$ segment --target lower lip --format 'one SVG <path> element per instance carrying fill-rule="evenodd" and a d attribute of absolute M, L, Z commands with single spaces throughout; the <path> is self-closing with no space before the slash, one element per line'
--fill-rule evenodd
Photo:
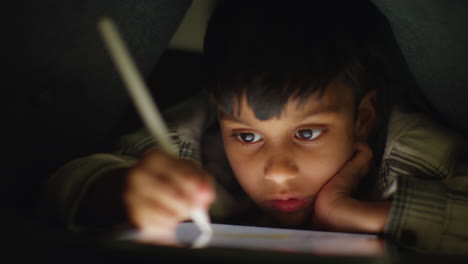
<path fill-rule="evenodd" d="M 298 210 L 302 208 L 305 204 L 305 200 L 297 199 L 288 199 L 286 200 L 272 200 L 271 202 L 273 206 L 274 207 L 279 210 L 285 212 L 293 212 Z"/>

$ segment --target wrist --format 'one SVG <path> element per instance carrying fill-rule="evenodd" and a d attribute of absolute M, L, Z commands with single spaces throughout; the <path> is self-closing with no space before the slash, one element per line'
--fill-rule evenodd
<path fill-rule="evenodd" d="M 389 217 L 390 213 L 391 205 L 392 205 L 390 201 L 377 201 L 367 202 L 356 200 L 360 205 L 359 214 L 359 218 L 362 222 L 360 228 L 362 232 L 375 233 L 383 233 L 384 229 Z"/>
<path fill-rule="evenodd" d="M 391 201 L 362 201 L 352 198 L 348 198 L 336 206 L 334 216 L 331 220 L 331 225 L 335 230 L 349 232 L 372 233 L 383 233 L 386 224 L 390 213 L 391 205 Z"/>

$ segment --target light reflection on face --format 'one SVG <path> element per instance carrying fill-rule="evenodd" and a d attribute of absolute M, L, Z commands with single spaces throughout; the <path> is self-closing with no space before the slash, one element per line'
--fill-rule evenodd
<path fill-rule="evenodd" d="M 256 118 L 254 113 L 247 103 L 245 98 L 241 98 L 240 105 L 232 111 L 235 115 L 231 116 L 224 113 L 220 113 L 220 122 L 225 149 L 230 164 L 239 183 L 250 197 L 279 223 L 288 226 L 296 226 L 302 224 L 313 211 L 314 201 L 320 189 L 330 178 L 334 176 L 354 152 L 355 137 L 354 128 L 355 101 L 352 89 L 338 82 L 334 82 L 328 87 L 320 98 L 318 94 L 312 95 L 307 102 L 299 105 L 297 101 L 289 101 L 285 106 L 280 116 L 263 121 Z"/>

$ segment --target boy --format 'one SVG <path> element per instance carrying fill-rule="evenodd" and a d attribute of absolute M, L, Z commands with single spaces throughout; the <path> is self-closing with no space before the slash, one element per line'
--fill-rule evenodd
<path fill-rule="evenodd" d="M 206 35 L 205 48 L 208 96 L 203 94 L 173 108 L 166 115 L 181 159 L 171 158 L 160 151 L 144 130 L 126 137 L 119 152 L 112 154 L 97 154 L 70 162 L 56 173 L 50 180 L 46 194 L 56 215 L 72 230 L 94 227 L 116 227 L 128 223 L 149 234 L 174 229 L 178 223 L 189 219 L 191 208 L 200 206 L 209 209 L 214 222 L 385 234 L 400 244 L 414 249 L 444 252 L 464 252 L 468 246 L 468 201 L 467 166 L 461 163 L 466 140 L 426 117 L 430 110 L 417 90 L 385 20 L 368 1 L 303 1 L 271 1 L 222 1 L 215 11 Z"/>

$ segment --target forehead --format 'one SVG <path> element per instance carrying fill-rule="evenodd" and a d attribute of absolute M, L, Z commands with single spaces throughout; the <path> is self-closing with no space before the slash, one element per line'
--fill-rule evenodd
<path fill-rule="evenodd" d="M 353 111 L 355 103 L 355 95 L 352 88 L 340 81 L 334 81 L 321 92 L 317 91 L 308 97 L 306 98 L 295 98 L 288 100 L 286 104 L 281 107 L 281 115 L 272 117 L 271 119 L 275 118 L 280 119 L 282 118 L 303 119 L 309 116 L 325 113 L 334 113 L 348 111 Z M 247 97 L 243 94 L 240 98 L 234 99 L 232 115 L 220 110 L 220 119 L 238 121 L 248 117 L 255 117 L 255 113 L 253 108 L 248 103 Z M 264 102 L 264 104 L 268 104 L 268 102 Z"/>

